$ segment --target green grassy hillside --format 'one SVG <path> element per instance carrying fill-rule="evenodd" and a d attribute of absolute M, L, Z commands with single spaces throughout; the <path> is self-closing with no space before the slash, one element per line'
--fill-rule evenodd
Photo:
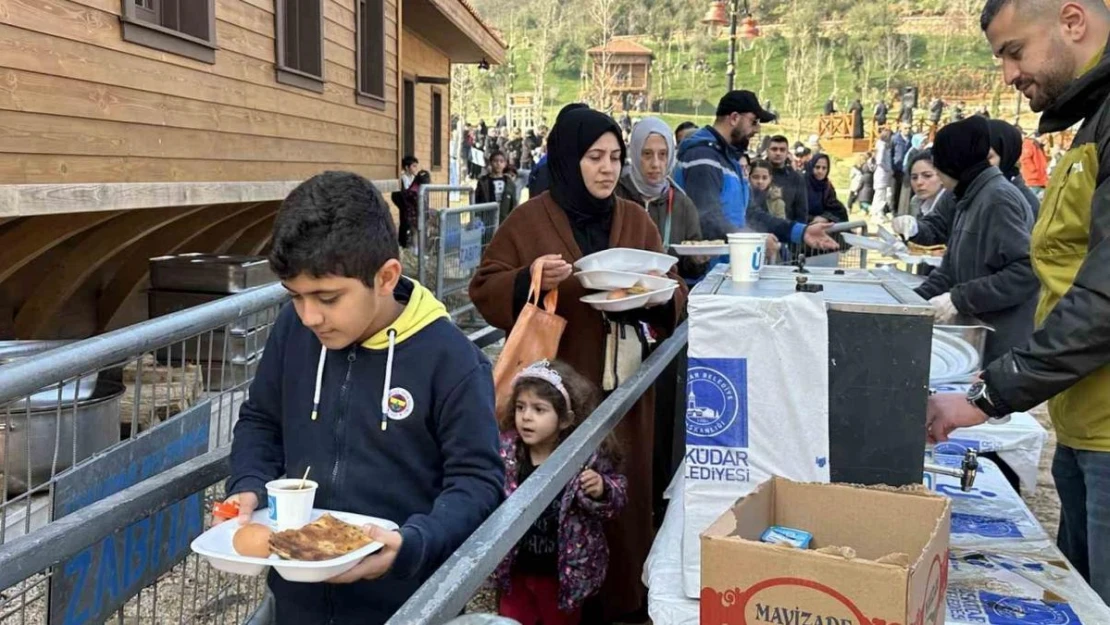
<path fill-rule="evenodd" d="M 803 94 L 803 102 L 796 108 L 789 106 L 788 65 L 792 41 L 778 34 L 759 38 L 751 50 L 740 49 L 737 59 L 736 86 L 758 92 L 762 100 L 770 100 L 784 119 L 819 115 L 826 99 L 835 91 L 838 108 L 845 109 L 863 82 L 864 70 L 852 70 L 851 61 L 835 41 L 825 42 L 823 51 L 807 54 L 805 84 L 793 92 Z M 914 35 L 903 37 L 902 46 L 909 50 L 908 60 L 900 60 L 889 80 L 882 62 L 876 60 L 864 92 L 864 104 L 870 108 L 888 85 L 892 90 L 907 85 L 918 85 L 926 104 L 937 91 L 979 91 L 989 95 L 999 85 L 997 69 L 983 38 L 976 35 L 941 37 Z M 720 95 L 726 91 L 728 48 L 726 39 L 706 40 L 700 45 L 678 45 L 645 38 L 638 40 L 656 52 L 651 87 L 660 113 L 669 121 L 687 119 L 702 121 L 708 118 Z M 536 92 L 535 48 L 527 43 L 512 46 L 507 63 L 486 73 L 468 67 L 456 71 L 456 78 L 465 74 L 472 87 L 460 89 L 456 80 L 456 93 L 462 90 L 465 100 L 455 105 L 468 119 L 493 118 L 500 113 L 506 93 Z M 561 105 L 581 99 L 584 85 L 582 75 L 586 57 L 582 45 L 564 44 L 548 64 L 544 97 L 548 120 Z"/>

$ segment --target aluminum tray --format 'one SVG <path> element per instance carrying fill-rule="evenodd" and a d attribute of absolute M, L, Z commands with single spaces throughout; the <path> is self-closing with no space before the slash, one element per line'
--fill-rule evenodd
<path fill-rule="evenodd" d="M 223 294 L 236 293 L 277 281 L 265 258 L 254 256 L 238 256 L 191 253 L 150 258 L 150 279 L 152 288 L 159 290 L 188 291 Z"/>
<path fill-rule="evenodd" d="M 148 293 L 148 306 L 150 319 L 178 312 L 190 308 L 215 301 L 227 296 L 227 294 L 204 293 L 181 291 L 169 291 L 150 289 Z M 236 319 L 225 330 L 236 335 L 243 335 L 259 327 L 270 324 L 273 320 L 270 310 L 264 310 Z"/>
<path fill-rule="evenodd" d="M 822 284 L 823 290 L 817 294 L 824 299 L 829 310 L 864 313 L 927 316 L 932 316 L 932 307 L 911 289 L 893 278 L 882 278 L 860 270 L 842 275 L 831 269 L 821 270 L 809 268 L 809 273 L 805 274 L 810 284 Z M 735 283 L 727 275 L 728 268 L 724 265 L 719 265 L 692 291 L 691 296 L 711 295 L 774 298 L 782 297 L 795 293 L 797 273 L 792 269 L 776 270 L 761 275 L 759 282 Z"/>

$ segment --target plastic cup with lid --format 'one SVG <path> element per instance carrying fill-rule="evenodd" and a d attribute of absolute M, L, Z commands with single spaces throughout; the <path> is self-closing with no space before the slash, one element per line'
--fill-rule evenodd
<path fill-rule="evenodd" d="M 728 242 L 730 250 L 731 275 L 733 282 L 754 282 L 759 280 L 763 261 L 767 235 L 759 233 L 733 233 L 728 235 Z"/>

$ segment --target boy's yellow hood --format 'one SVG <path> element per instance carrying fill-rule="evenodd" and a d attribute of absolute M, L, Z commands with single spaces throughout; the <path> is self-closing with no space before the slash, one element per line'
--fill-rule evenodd
<path fill-rule="evenodd" d="M 411 286 L 411 293 L 404 309 L 394 323 L 374 335 L 362 343 L 363 347 L 374 350 L 383 350 L 389 348 L 389 335 L 391 331 L 395 332 L 395 342 L 400 343 L 410 338 L 435 321 L 442 318 L 451 319 L 445 306 L 437 300 L 431 291 L 414 280 L 403 277 L 396 287 L 396 293 L 403 295 L 403 290 L 408 290 L 407 281 Z"/>

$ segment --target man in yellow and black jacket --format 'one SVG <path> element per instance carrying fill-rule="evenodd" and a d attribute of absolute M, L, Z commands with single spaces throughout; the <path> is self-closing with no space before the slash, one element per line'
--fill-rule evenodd
<path fill-rule="evenodd" d="M 996 56 L 1001 59 L 1005 80 L 1029 98 L 1031 110 L 1042 112 L 1039 132 L 1050 134 L 1081 124 L 1068 153 L 1055 168 L 1031 240 L 1031 261 L 1042 286 L 1036 316 L 1037 330 L 1028 342 L 986 365 L 981 379 L 966 396 L 938 395 L 931 398 L 928 414 L 931 440 L 943 440 L 955 428 L 1006 419 L 1010 412 L 1028 410 L 1047 400 L 1059 443 L 1052 469 L 1062 503 L 1058 546 L 1105 601 L 1110 601 L 1110 180 L 1110 21 L 1110 12 L 1102 0 L 988 0 L 980 22 Z"/>

